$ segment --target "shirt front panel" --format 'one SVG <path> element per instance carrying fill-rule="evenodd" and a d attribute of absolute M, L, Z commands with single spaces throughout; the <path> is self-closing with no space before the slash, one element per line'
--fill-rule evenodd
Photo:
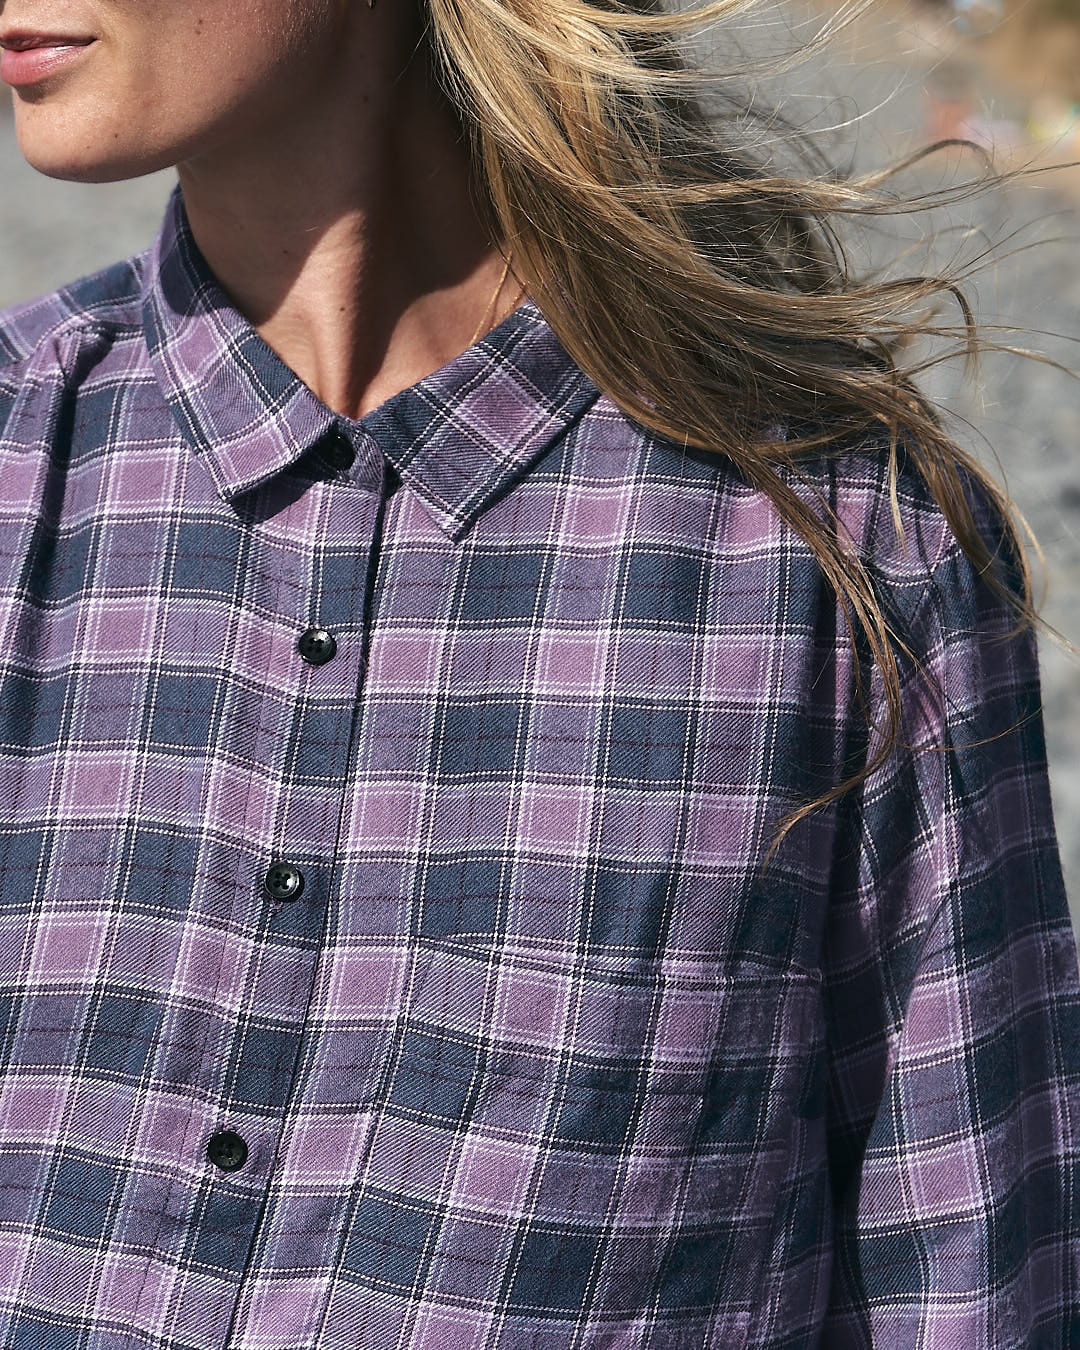
<path fill-rule="evenodd" d="M 785 936 L 782 901 L 762 926 L 747 855 L 763 804 L 740 785 L 771 734 L 736 693 L 746 673 L 712 631 L 699 550 L 678 548 L 678 534 L 709 538 L 718 504 L 714 480 L 656 460 L 643 437 L 623 440 L 617 456 L 594 452 L 607 409 L 598 406 L 459 542 L 449 540 L 411 493 L 397 492 L 388 505 L 373 602 L 370 660 L 362 687 L 333 904 L 309 1010 L 304 1105 L 288 1123 L 280 1187 L 259 1237 L 259 1261 L 279 1276 L 248 1288 L 240 1344 L 373 1344 L 381 1337 L 438 1345 L 465 1321 L 472 1341 L 558 1342 L 599 1321 L 631 1339 L 676 1326 L 688 1345 L 743 1318 L 771 1226 L 815 1029 L 815 978 Z M 742 596 L 752 630 L 763 563 L 736 548 L 713 568 Z M 317 1149 L 332 1196 L 312 1202 L 311 1156 Z M 334 1272 L 329 1301 L 318 1264 L 287 1274 L 300 1249 Z M 665 1256 L 680 1231 L 691 1238 L 669 1272 Z M 749 496 L 723 511 L 757 510 Z M 769 656 L 778 685 L 784 656 Z M 708 781 L 686 766 L 709 763 Z"/>
<path fill-rule="evenodd" d="M 108 1341 L 155 1335 L 179 1344 L 224 1344 L 291 1082 L 327 899 L 363 651 L 371 552 L 382 502 L 383 460 L 358 456 L 351 490 L 332 505 L 315 461 L 233 506 L 224 502 L 169 418 L 151 374 L 122 340 L 109 346 L 82 332 L 65 353 L 95 371 L 73 400 L 72 432 L 64 435 L 62 399 L 43 426 L 16 411 L 9 419 L 5 596 L 3 909 L 7 1052 L 0 1111 L 17 1143 L 6 1163 L 9 1195 L 37 1197 L 39 1223 L 8 1242 L 26 1306 L 48 1305 L 63 1275 L 69 1336 L 88 1317 Z M 207 1163 L 206 1144 L 225 1121 L 241 1128 L 250 1154 L 243 1174 L 228 1179 Z M 303 869 L 305 905 L 275 903 L 263 891 L 263 876 L 283 850 Z M 303 662 L 296 643 L 316 612 L 338 637 L 336 660 L 317 670 Z M 44 1331 L 32 1311 L 13 1325 L 10 1344 L 43 1344 Z"/>

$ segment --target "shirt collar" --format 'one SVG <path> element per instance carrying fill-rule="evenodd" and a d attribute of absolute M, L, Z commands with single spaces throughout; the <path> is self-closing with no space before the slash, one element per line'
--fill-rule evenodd
<path fill-rule="evenodd" d="M 171 196 L 161 230 L 151 252 L 143 293 L 143 322 L 151 365 L 180 430 L 226 501 L 252 490 L 291 465 L 334 430 L 350 439 L 362 461 L 376 448 L 423 501 L 440 528 L 455 539 L 547 450 L 598 396 L 598 390 L 566 352 L 536 306 L 529 300 L 483 339 L 436 372 L 398 394 L 361 420 L 345 419 L 327 408 L 256 332 L 221 289 L 195 243 L 178 187 Z"/>

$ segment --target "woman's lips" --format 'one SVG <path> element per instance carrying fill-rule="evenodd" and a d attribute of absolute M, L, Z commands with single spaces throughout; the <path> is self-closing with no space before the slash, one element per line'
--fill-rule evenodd
<path fill-rule="evenodd" d="M 32 85 L 78 60 L 94 45 L 95 39 L 52 39 L 42 38 L 36 45 L 24 46 L 20 43 L 5 47 L 0 54 L 0 80 L 14 88 Z"/>

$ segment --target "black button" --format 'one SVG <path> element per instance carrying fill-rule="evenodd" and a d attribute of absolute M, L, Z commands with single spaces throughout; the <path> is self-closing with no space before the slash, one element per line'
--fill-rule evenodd
<path fill-rule="evenodd" d="M 242 1137 L 232 1131 L 225 1130 L 213 1134 L 207 1142 L 206 1149 L 209 1160 L 222 1171 L 232 1172 L 242 1168 L 248 1157 L 248 1148 Z"/>
<path fill-rule="evenodd" d="M 299 897 L 304 887 L 304 875 L 294 864 L 283 862 L 274 862 L 267 871 L 263 880 L 263 888 L 267 895 L 277 901 L 291 901 Z"/>
<path fill-rule="evenodd" d="M 333 635 L 325 629 L 313 627 L 305 631 L 298 640 L 298 651 L 306 662 L 314 666 L 321 666 L 332 660 L 337 651 L 337 643 Z"/>
<path fill-rule="evenodd" d="M 348 470 L 355 461 L 355 451 L 351 444 L 342 436 L 335 434 L 328 438 L 321 449 L 323 457 L 330 467 L 338 471 Z"/>

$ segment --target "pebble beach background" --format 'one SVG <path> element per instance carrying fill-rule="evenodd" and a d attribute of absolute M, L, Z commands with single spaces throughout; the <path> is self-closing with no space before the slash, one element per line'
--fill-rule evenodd
<path fill-rule="evenodd" d="M 1050 165 L 1080 158 L 1080 120 L 1073 124 L 1069 91 L 1039 77 L 1029 58 L 1009 58 L 1007 23 L 985 39 L 970 34 L 948 4 L 882 1 L 872 14 L 840 32 L 826 54 L 816 54 L 775 82 L 753 81 L 774 102 L 779 91 L 787 120 L 815 132 L 832 163 L 846 170 L 870 171 L 939 135 L 968 134 L 995 151 L 995 163 Z M 900 276 L 997 251 L 966 289 L 980 323 L 1011 328 L 986 334 L 1080 370 L 1080 169 L 1053 168 L 978 194 L 965 202 L 904 217 L 883 217 L 850 244 L 855 264 L 879 265 L 908 251 L 890 270 Z M 951 433 L 1004 479 L 1045 550 L 1048 592 L 1043 615 L 1066 639 L 1080 646 L 1080 379 L 1011 354 L 987 356 L 977 383 L 955 362 L 927 374 L 922 384 L 947 411 Z M 148 246 L 175 176 L 169 172 L 122 184 L 84 185 L 49 181 L 25 166 L 14 137 L 9 93 L 0 91 L 0 308 L 25 300 Z M 1080 926 L 1080 660 L 1045 639 L 1041 643 L 1044 701 L 1056 819 L 1074 922 Z M 741 56 L 790 52 L 822 24 L 834 24 L 842 10 L 810 10 L 764 3 L 737 33 L 718 31 L 710 37 L 723 69 L 738 71 Z M 898 194 L 939 188 L 979 174 L 979 161 L 969 152 L 948 151 L 896 180 Z"/>

